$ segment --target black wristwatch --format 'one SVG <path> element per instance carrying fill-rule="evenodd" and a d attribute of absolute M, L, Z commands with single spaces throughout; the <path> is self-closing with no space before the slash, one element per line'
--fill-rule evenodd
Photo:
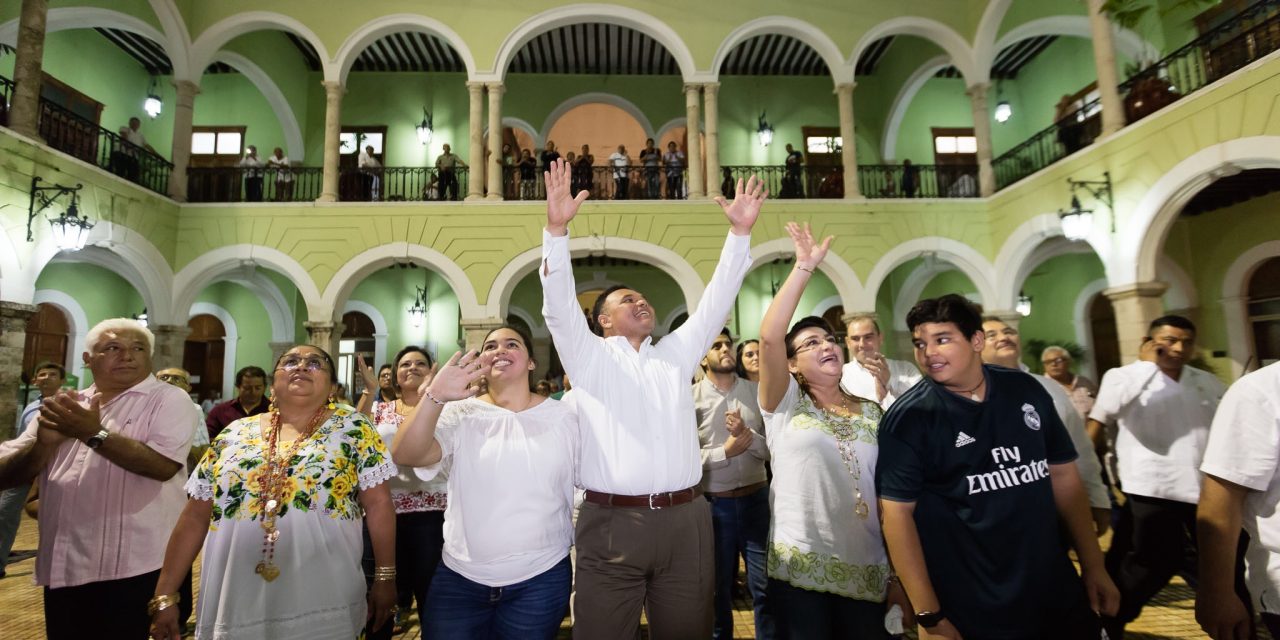
<path fill-rule="evenodd" d="M 945 618 L 944 612 L 940 609 L 933 611 L 921 611 L 915 613 L 915 617 L 919 625 L 929 629 L 933 628 Z"/>

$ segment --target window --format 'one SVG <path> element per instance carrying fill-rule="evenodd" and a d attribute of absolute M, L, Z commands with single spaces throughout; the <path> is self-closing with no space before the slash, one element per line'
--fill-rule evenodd
<path fill-rule="evenodd" d="M 841 151 L 843 145 L 841 136 L 807 136 L 805 140 L 806 153 L 819 153 L 823 154 L 838 153 Z"/>
<path fill-rule="evenodd" d="M 191 146 L 191 152 L 193 156 L 226 156 L 239 157 L 244 151 L 244 143 L 245 127 L 193 127 Z"/>
<path fill-rule="evenodd" d="M 938 154 L 976 154 L 976 136 L 937 136 L 935 139 L 935 152 Z"/>
<path fill-rule="evenodd" d="M 373 146 L 374 156 L 381 156 L 384 152 L 385 127 L 383 131 L 348 130 L 340 133 L 340 154 L 357 154 L 362 151 L 368 146 Z"/>

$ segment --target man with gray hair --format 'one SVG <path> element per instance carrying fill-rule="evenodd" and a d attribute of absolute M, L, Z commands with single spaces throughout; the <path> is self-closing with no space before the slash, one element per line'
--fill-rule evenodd
<path fill-rule="evenodd" d="M 877 402 L 886 410 L 900 396 L 921 380 L 922 376 L 913 363 L 886 358 L 882 353 L 883 337 L 875 317 L 869 314 L 860 314 L 852 317 L 847 324 L 846 345 L 849 351 L 849 358 L 843 369 L 841 385 L 846 391 L 856 396 Z"/>
<path fill-rule="evenodd" d="M 1097 384 L 1088 378 L 1071 373 L 1072 355 L 1064 348 L 1056 345 L 1047 347 L 1041 352 L 1041 360 L 1044 368 L 1045 376 L 1057 382 L 1069 395 L 1076 410 L 1086 419 L 1094 404 L 1098 390 Z"/>
<path fill-rule="evenodd" d="M 88 331 L 83 362 L 93 375 L 94 385 L 81 392 L 63 391 L 45 400 L 32 426 L 18 438 L 0 445 L 0 488 L 38 481 L 41 509 L 35 581 L 44 588 L 45 635 L 52 640 L 87 637 L 146 638 L 149 630 L 147 604 L 154 592 L 168 537 L 185 504 L 183 467 L 193 436 L 191 401 L 182 389 L 163 383 L 151 375 L 152 333 L 135 320 L 120 318 L 103 321 Z"/>

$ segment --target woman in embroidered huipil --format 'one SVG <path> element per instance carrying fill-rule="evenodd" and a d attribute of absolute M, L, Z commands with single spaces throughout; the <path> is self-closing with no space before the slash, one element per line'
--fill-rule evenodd
<path fill-rule="evenodd" d="M 807 225 L 786 224 L 796 248 L 796 265 L 765 314 L 760 333 L 760 376 L 759 399 L 772 458 L 771 521 L 767 566 L 774 609 L 784 637 L 811 639 L 846 637 L 863 639 L 888 638 L 884 623 L 887 599 L 908 609 L 904 593 L 892 578 L 877 512 L 874 478 L 877 452 L 877 425 L 882 412 L 876 402 L 852 396 L 839 386 L 844 360 L 843 349 L 824 320 L 814 317 L 803 318 L 787 329 L 808 280 L 827 253 L 832 237 L 817 245 Z"/>
<path fill-rule="evenodd" d="M 396 473 L 388 483 L 396 514 L 396 555 L 399 616 L 404 616 L 415 599 L 421 621 L 428 588 L 442 555 L 444 513 L 447 506 L 447 468 L 429 481 L 422 481 L 411 467 L 397 466 Z M 369 414 L 388 451 L 399 428 L 421 399 L 420 389 L 433 378 L 436 368 L 432 358 L 424 348 L 406 345 L 394 358 L 392 368 L 398 400 L 372 402 Z M 365 376 L 366 392 L 360 402 L 361 410 L 366 408 L 366 398 L 373 398 L 378 385 L 371 368 L 362 367 Z M 370 634 L 372 640 L 391 637 L 392 629 L 384 628 L 381 633 Z M 366 568 L 372 563 L 366 558 Z"/>
<path fill-rule="evenodd" d="M 197 614 L 197 639 L 348 639 L 360 637 L 369 608 L 376 627 L 388 621 L 395 607 L 394 580 L 379 581 L 367 595 L 361 563 L 361 520 L 368 522 L 378 566 L 386 573 L 394 573 L 394 517 L 387 480 L 396 473 L 382 440 L 366 418 L 349 406 L 335 405 L 330 399 L 337 380 L 331 356 L 314 346 L 304 345 L 289 349 L 276 364 L 272 386 L 273 410 L 235 421 L 216 438 L 187 483 L 189 502 L 171 535 L 156 594 L 172 594 L 200 551 L 204 548 Z M 153 618 L 153 637 L 178 638 L 176 606 L 157 611 Z"/>

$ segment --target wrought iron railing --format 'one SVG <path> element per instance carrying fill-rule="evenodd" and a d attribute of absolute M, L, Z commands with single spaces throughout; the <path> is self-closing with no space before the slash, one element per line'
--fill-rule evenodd
<path fill-rule="evenodd" d="M 442 171 L 432 167 L 394 167 L 362 168 L 351 167 L 341 169 L 339 175 L 339 201 L 391 201 L 463 200 L 467 195 L 469 172 L 468 167 L 459 167 L 451 171 Z"/>
<path fill-rule="evenodd" d="M 1228 20 L 1175 51 L 1131 76 L 1119 86 L 1127 123 L 1135 122 L 1173 103 L 1280 48 L 1280 0 L 1260 0 Z M 1094 142 L 1101 132 L 1099 101 L 1095 99 L 995 159 L 993 165 L 998 189 L 1003 188 Z"/>
<path fill-rule="evenodd" d="M 9 110 L 12 100 L 15 84 L 11 79 L 0 76 L 0 126 L 8 127 Z"/>
<path fill-rule="evenodd" d="M 670 168 L 659 166 L 635 166 L 629 165 L 624 167 L 586 166 L 574 169 L 571 178 L 571 189 L 574 194 L 587 189 L 592 200 L 639 200 L 686 199 L 688 194 L 687 171 L 682 168 Z M 541 200 L 546 198 L 542 167 L 525 168 L 504 166 L 503 195 L 506 200 Z"/>
<path fill-rule="evenodd" d="M 738 179 L 748 180 L 752 175 L 764 181 L 770 198 L 790 199 L 817 198 L 835 199 L 842 198 L 844 194 L 843 181 L 843 169 L 839 166 L 822 166 L 744 165 L 721 166 L 721 175 L 717 178 L 721 192 L 727 196 L 733 193 Z"/>
<path fill-rule="evenodd" d="M 895 164 L 891 165 L 858 165 L 859 188 L 864 197 L 876 199 L 885 198 L 967 198 L 979 196 L 978 179 L 978 169 L 976 165 L 910 165 Z"/>
<path fill-rule="evenodd" d="M 49 146 L 87 162 L 98 166 L 137 184 L 160 194 L 167 194 L 169 180 L 173 165 L 154 152 L 126 141 L 121 136 L 50 101 L 41 98 L 38 125 L 39 134 Z"/>
<path fill-rule="evenodd" d="M 315 201 L 321 193 L 323 174 L 323 168 L 298 166 L 285 168 L 205 167 L 188 169 L 188 202 L 289 202 Z"/>

